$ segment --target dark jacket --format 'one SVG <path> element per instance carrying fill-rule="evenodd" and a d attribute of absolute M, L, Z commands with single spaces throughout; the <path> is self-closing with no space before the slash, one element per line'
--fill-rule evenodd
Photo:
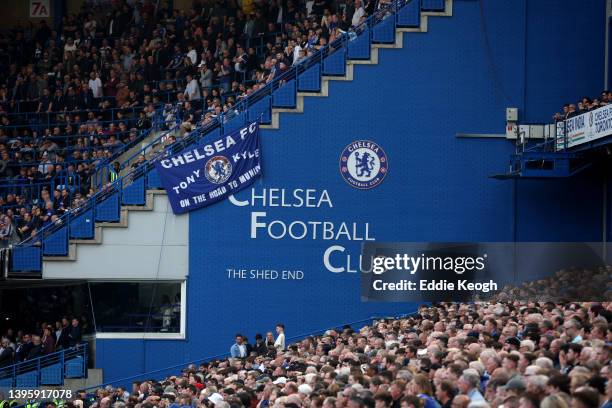
<path fill-rule="evenodd" d="M 267 354 L 268 350 L 268 348 L 265 341 L 260 341 L 262 342 L 257 343 L 257 341 L 253 347 L 253 352 L 254 350 L 257 354 L 258 355 L 264 356 Z"/>
<path fill-rule="evenodd" d="M 49 354 L 54 352 L 55 350 L 55 342 L 53 336 L 48 336 L 43 340 L 42 345 L 42 354 Z"/>
<path fill-rule="evenodd" d="M 29 353 L 33 345 L 31 341 L 27 343 L 23 343 L 18 345 L 15 352 L 15 358 L 17 362 L 19 362 L 25 360 Z"/>
<path fill-rule="evenodd" d="M 42 354 L 42 344 L 38 344 L 40 345 L 33 345 L 27 357 L 28 360 L 33 359 L 34 359 L 41 356 Z"/>
<path fill-rule="evenodd" d="M 69 333 L 70 335 L 71 326 L 63 327 L 59 338 L 57 341 L 57 348 L 68 348 L 70 344 Z"/>
<path fill-rule="evenodd" d="M 73 327 L 72 325 L 70 328 L 69 337 L 69 346 L 72 347 L 76 346 L 77 344 L 81 342 L 82 337 L 81 330 L 80 326 Z"/>
<path fill-rule="evenodd" d="M 5 367 L 13 364 L 13 349 L 10 347 L 8 347 L 1 350 L 0 355 L 0 367 Z"/>

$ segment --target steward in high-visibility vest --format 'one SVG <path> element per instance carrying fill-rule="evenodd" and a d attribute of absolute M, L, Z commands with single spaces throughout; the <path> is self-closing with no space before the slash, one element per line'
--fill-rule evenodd
<path fill-rule="evenodd" d="M 120 169 L 120 163 L 118 162 L 114 162 L 112 166 L 113 167 L 109 169 L 109 182 L 112 183 L 119 177 Z"/>

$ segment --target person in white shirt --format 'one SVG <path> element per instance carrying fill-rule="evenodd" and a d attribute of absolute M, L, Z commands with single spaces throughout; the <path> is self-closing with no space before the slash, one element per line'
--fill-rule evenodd
<path fill-rule="evenodd" d="M 184 94 L 187 99 L 191 101 L 200 99 L 201 96 L 199 86 L 197 81 L 191 74 L 187 74 L 187 83 Z"/>
<path fill-rule="evenodd" d="M 103 94 L 102 88 L 102 84 L 101 80 L 96 72 L 91 72 L 89 81 L 88 82 L 89 88 L 92 90 L 93 96 L 96 99 L 102 98 Z"/>
<path fill-rule="evenodd" d="M 64 52 L 70 51 L 71 52 L 75 52 L 77 48 L 77 46 L 75 43 L 74 39 L 70 38 L 68 38 L 67 42 L 64 46 Z"/>
<path fill-rule="evenodd" d="M 274 343 L 274 347 L 279 351 L 284 351 L 285 349 L 285 335 L 284 331 L 285 329 L 284 324 L 279 323 L 276 326 L 277 337 Z"/>
<path fill-rule="evenodd" d="M 358 26 L 361 21 L 362 17 L 366 16 L 365 15 L 365 11 L 362 5 L 361 0 L 355 0 L 355 10 L 351 20 L 352 26 Z"/>
<path fill-rule="evenodd" d="M 189 57 L 193 65 L 196 65 L 197 59 L 197 52 L 192 44 L 191 43 L 188 47 L 189 50 L 187 54 L 187 57 Z"/>

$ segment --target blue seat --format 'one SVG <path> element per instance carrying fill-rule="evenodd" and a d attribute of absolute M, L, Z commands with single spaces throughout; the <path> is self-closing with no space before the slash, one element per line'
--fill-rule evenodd
<path fill-rule="evenodd" d="M 15 246 L 12 251 L 12 265 L 11 272 L 39 272 L 42 270 L 41 259 L 41 246 Z"/>
<path fill-rule="evenodd" d="M 443 0 L 420 0 L 422 1 L 421 8 L 422 10 L 431 11 L 444 11 L 445 7 L 445 1 Z"/>
<path fill-rule="evenodd" d="M 70 223 L 70 239 L 93 239 L 95 234 L 95 224 L 93 214 L 93 208 L 92 208 L 79 215 L 73 218 Z"/>
<path fill-rule="evenodd" d="M 344 47 L 333 52 L 326 57 L 323 62 L 323 75 L 334 76 L 344 76 L 346 72 L 346 49 Z"/>
<path fill-rule="evenodd" d="M 248 121 L 254 121 L 260 119 L 261 124 L 267 124 L 271 123 L 271 96 L 267 95 L 258 101 L 249 106 L 248 113 Z"/>
<path fill-rule="evenodd" d="M 317 63 L 311 67 L 307 68 L 304 72 L 299 75 L 298 80 L 298 91 L 307 92 L 319 92 L 321 89 L 321 64 Z"/>
<path fill-rule="evenodd" d="M 96 210 L 95 218 L 96 222 L 120 222 L 119 193 L 115 192 L 97 205 Z"/>
<path fill-rule="evenodd" d="M 38 381 L 38 370 L 33 371 L 24 373 L 16 376 L 15 388 L 20 389 L 35 388 L 39 386 Z"/>
<path fill-rule="evenodd" d="M 366 60 L 370 59 L 371 52 L 370 33 L 369 28 L 365 28 L 363 32 L 358 36 L 350 40 L 348 44 L 348 59 Z"/>
<path fill-rule="evenodd" d="M 272 106 L 278 108 L 292 108 L 296 107 L 296 96 L 297 98 L 296 80 L 292 79 L 283 84 L 272 93 Z"/>
<path fill-rule="evenodd" d="M 394 43 L 395 41 L 396 30 L 395 23 L 395 15 L 387 15 L 373 27 L 373 36 L 372 40 L 376 43 Z"/>
<path fill-rule="evenodd" d="M 68 228 L 69 227 L 65 226 L 50 234 L 43 239 L 43 256 L 68 256 Z"/>
<path fill-rule="evenodd" d="M 236 130 L 240 128 L 246 124 L 247 123 L 246 118 L 246 113 L 242 112 L 236 115 L 230 119 L 223 125 L 223 130 L 224 134 L 226 134 Z M 206 138 L 209 139 L 210 141 L 210 138 Z"/>
<path fill-rule="evenodd" d="M 421 12 L 419 1 L 413 0 L 397 11 L 397 25 L 400 27 L 420 27 L 420 10 Z"/>
<path fill-rule="evenodd" d="M 5 379 L 0 379 L 0 389 L 5 388 L 12 388 L 13 386 L 13 382 L 12 378 L 3 378 Z"/>
<path fill-rule="evenodd" d="M 62 371 L 62 367 L 60 363 L 55 364 L 41 368 L 40 379 L 40 385 L 59 385 L 63 384 Z"/>
<path fill-rule="evenodd" d="M 65 363 L 65 378 L 83 378 L 85 375 L 83 358 L 79 356 L 74 358 L 70 360 Z"/>
<path fill-rule="evenodd" d="M 163 187 L 161 181 L 161 180 L 157 171 L 154 167 L 148 172 L 147 179 L 147 189 L 158 189 Z"/>
<path fill-rule="evenodd" d="M 127 186 L 123 188 L 122 201 L 122 205 L 145 205 L 146 198 L 145 195 L 145 179 L 142 175 L 134 180 Z"/>

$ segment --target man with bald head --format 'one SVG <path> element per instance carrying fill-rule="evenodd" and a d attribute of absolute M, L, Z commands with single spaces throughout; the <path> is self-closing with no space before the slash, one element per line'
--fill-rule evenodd
<path fill-rule="evenodd" d="M 461 394 L 456 396 L 455 396 L 452 401 L 451 407 L 454 408 L 467 408 L 470 402 L 470 398 L 466 395 Z"/>

